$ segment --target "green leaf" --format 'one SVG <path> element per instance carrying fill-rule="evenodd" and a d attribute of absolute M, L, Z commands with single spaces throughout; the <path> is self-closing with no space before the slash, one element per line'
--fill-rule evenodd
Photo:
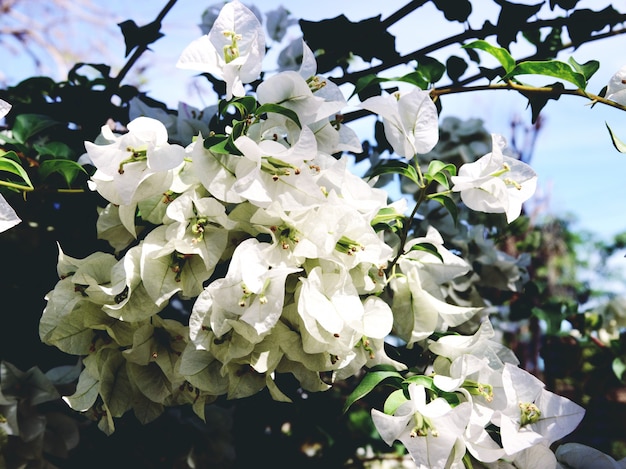
<path fill-rule="evenodd" d="M 377 214 L 371 222 L 371 225 L 377 232 L 382 230 L 389 229 L 394 232 L 402 228 L 404 219 L 404 215 L 400 213 L 392 207 L 386 207 L 379 210 Z"/>
<path fill-rule="evenodd" d="M 365 100 L 361 96 L 362 91 L 371 86 L 379 84 L 382 82 L 387 81 L 387 79 L 378 77 L 374 74 L 369 74 L 359 78 L 355 84 L 355 87 L 352 93 L 348 99 L 352 98 L 353 96 L 358 95 L 361 97 L 361 100 Z"/>
<path fill-rule="evenodd" d="M 397 174 L 406 177 L 419 186 L 420 185 L 418 175 L 415 167 L 404 161 L 398 160 L 388 160 L 375 166 L 367 176 L 371 178 L 383 174 Z"/>
<path fill-rule="evenodd" d="M 575 71 L 583 75 L 587 81 L 596 73 L 599 68 L 600 64 L 597 60 L 591 60 L 582 65 L 575 61 L 574 57 L 570 57 L 568 60 L 569 63 Z"/>
<path fill-rule="evenodd" d="M 434 255 L 435 256 L 443 263 L 444 261 L 436 246 L 430 243 L 420 243 L 416 244 L 411 247 L 411 251 L 418 250 L 427 252 Z"/>
<path fill-rule="evenodd" d="M 452 217 L 456 225 L 458 218 L 458 208 L 456 204 L 449 196 L 441 194 L 435 194 L 427 197 L 438 202 L 444 206 L 448 211 Z"/>
<path fill-rule="evenodd" d="M 217 154 L 228 155 L 236 155 L 241 156 L 242 154 L 239 150 L 235 145 L 233 141 L 231 136 L 227 136 L 222 134 L 218 134 L 205 138 L 204 143 L 204 147 L 210 151 Z"/>
<path fill-rule="evenodd" d="M 40 157 L 45 156 L 50 156 L 56 159 L 73 159 L 74 155 L 74 151 L 66 144 L 62 142 L 53 141 L 39 144 L 34 144 L 33 146 L 35 150 L 36 150 Z"/>
<path fill-rule="evenodd" d="M 608 123 L 604 122 L 609 132 L 614 146 L 618 151 L 622 153 L 626 153 L 626 144 L 619 139 L 614 133 L 608 124 Z"/>
<path fill-rule="evenodd" d="M 280 114 L 290 119 L 297 124 L 299 128 L 303 128 L 299 120 L 297 113 L 292 110 L 274 103 L 267 103 L 262 105 L 256 110 L 256 114 L 259 115 L 265 113 L 275 113 Z"/>
<path fill-rule="evenodd" d="M 408 401 L 404 393 L 404 389 L 397 389 L 391 393 L 385 401 L 383 410 L 385 414 L 393 415 L 399 406 Z"/>
<path fill-rule="evenodd" d="M 569 82 L 584 90 L 587 83 L 584 75 L 573 70 L 569 64 L 556 60 L 549 61 L 529 61 L 520 63 L 512 70 L 507 72 L 503 79 L 506 80 L 519 75 L 541 75 L 555 77 Z"/>
<path fill-rule="evenodd" d="M 435 83 L 441 79 L 446 70 L 446 66 L 437 60 L 431 57 L 423 56 L 418 59 L 418 65 L 416 71 L 429 83 Z"/>
<path fill-rule="evenodd" d="M 626 363 L 622 359 L 621 357 L 617 357 L 613 360 L 612 365 L 612 369 L 617 378 L 621 381 L 624 382 L 624 373 L 626 370 Z"/>
<path fill-rule="evenodd" d="M 9 172 L 18 176 L 26 183 L 27 187 L 24 189 L 33 189 L 33 185 L 27 173 L 21 165 L 15 161 L 16 158 L 19 162 L 19 157 L 12 151 L 0 156 L 0 171 L 4 171 Z"/>
<path fill-rule="evenodd" d="M 45 115 L 35 114 L 21 114 L 16 117 L 12 130 L 14 138 L 21 143 L 25 143 L 32 137 L 38 133 L 60 123 Z"/>
<path fill-rule="evenodd" d="M 479 49 L 484 51 L 488 53 L 497 59 L 504 69 L 507 74 L 515 68 L 515 60 L 508 51 L 507 49 L 495 46 L 486 41 L 482 40 L 477 40 L 462 46 L 464 48 L 468 48 Z"/>
<path fill-rule="evenodd" d="M 362 398 L 373 390 L 378 385 L 385 381 L 391 381 L 396 387 L 400 387 L 400 383 L 402 382 L 402 377 L 400 373 L 390 367 L 377 367 L 368 372 L 354 390 L 347 398 L 342 410 L 345 413 L 353 403 Z"/>
<path fill-rule="evenodd" d="M 69 188 L 76 177 L 80 172 L 87 174 L 83 166 L 71 160 L 57 159 L 44 161 L 40 166 L 38 171 L 40 176 L 44 180 L 54 173 L 59 173 L 63 178 Z"/>
<path fill-rule="evenodd" d="M 460 402 L 459 396 L 454 392 L 449 392 L 443 391 L 437 387 L 435 385 L 432 377 L 421 375 L 417 375 L 409 377 L 405 381 L 405 383 L 410 383 L 414 384 L 421 385 L 433 392 L 437 397 L 441 397 L 445 399 L 450 405 L 454 406 L 459 404 Z"/>
<path fill-rule="evenodd" d="M 452 164 L 447 164 L 443 162 L 436 160 L 430 161 L 430 163 L 427 171 L 424 176 L 427 182 L 435 181 L 449 190 L 450 186 L 447 176 L 445 174 L 447 171 L 451 177 L 456 175 L 456 167 Z"/>

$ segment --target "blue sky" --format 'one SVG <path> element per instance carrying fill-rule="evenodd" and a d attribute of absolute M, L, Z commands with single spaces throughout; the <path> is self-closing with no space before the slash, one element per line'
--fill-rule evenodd
<path fill-rule="evenodd" d="M 551 213 L 561 214 L 572 213 L 579 221 L 575 227 L 593 231 L 606 238 L 626 229 L 624 178 L 626 171 L 626 156 L 613 149 L 605 125 L 605 120 L 626 141 L 626 113 L 604 106 L 589 107 L 583 98 L 565 96 L 557 102 L 550 102 L 544 111 L 545 125 L 539 137 L 531 165 L 539 175 L 539 191 L 549 195 L 548 208 Z M 198 25 L 203 10 L 214 2 L 199 2 L 195 0 L 179 0 L 164 21 L 163 30 L 166 35 L 152 46 L 154 52 L 145 54 L 140 64 L 147 66 L 141 88 L 154 98 L 175 106 L 179 99 L 199 107 L 211 104 L 211 95 L 194 92 L 193 72 L 176 69 L 175 64 L 182 48 L 201 34 Z M 513 92 L 493 92 L 469 93 L 443 97 L 444 114 L 467 118 L 482 118 L 488 131 L 510 136 L 510 120 L 518 115 L 529 123 L 530 115 L 523 97 Z M 397 37 L 396 46 L 401 54 L 464 30 L 463 25 L 449 24 L 430 3 L 396 25 L 391 30 Z M 327 18 L 343 13 L 353 21 L 381 14 L 383 19 L 404 5 L 407 1 L 366 2 L 358 0 L 317 0 L 315 1 L 284 2 L 294 16 L 312 20 Z M 619 36 L 611 40 L 584 46 L 575 51 L 568 51 L 561 57 L 566 61 L 570 53 L 580 64 L 592 59 L 600 60 L 601 68 L 592 79 L 588 90 L 596 94 L 626 61 L 626 36 Z M 166 1 L 134 2 L 118 0 L 93 0 L 94 4 L 107 8 L 119 20 L 133 18 L 140 26 L 153 20 Z M 32 75 L 33 71 L 26 59 L 13 56 L 7 49 L 0 51 L 0 63 L 12 65 L 1 70 L 8 79 L 15 81 Z M 120 35 L 111 34 L 105 38 L 108 57 L 90 57 L 90 61 L 111 61 L 119 68 L 123 63 L 124 46 Z M 469 24 L 476 29 L 488 18 L 495 23 L 499 9 L 491 0 L 479 0 Z M 258 0 L 253 3 L 263 12 L 276 8 L 281 2 L 274 0 Z M 610 3 L 597 0 L 581 0 L 579 6 L 597 10 Z M 78 27 L 70 32 L 77 41 L 93 33 Z M 522 42 L 512 44 L 514 55 L 523 56 L 525 52 Z M 455 53 L 463 55 L 457 46 L 446 49 L 442 57 Z M 300 34 L 297 28 L 291 28 L 288 38 L 295 38 Z M 548 77 L 545 82 L 535 84 L 552 83 Z M 484 56 L 485 64 L 489 64 L 488 57 Z"/>

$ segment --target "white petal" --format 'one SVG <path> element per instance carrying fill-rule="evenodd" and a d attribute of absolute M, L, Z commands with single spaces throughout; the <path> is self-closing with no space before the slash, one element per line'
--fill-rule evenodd
<path fill-rule="evenodd" d="M 8 203 L 4 197 L 0 193 L 0 232 L 3 232 L 7 230 L 20 223 L 21 220 L 13 209 Z"/>

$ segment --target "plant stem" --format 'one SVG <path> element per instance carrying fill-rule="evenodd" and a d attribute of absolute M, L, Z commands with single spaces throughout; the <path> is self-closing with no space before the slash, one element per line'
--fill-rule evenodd
<path fill-rule="evenodd" d="M 419 8 L 429 1 L 427 0 L 413 0 L 406 5 L 395 12 L 385 19 L 386 20 L 381 21 L 381 25 L 386 29 L 398 21 L 402 19 L 413 11 Z"/>
<path fill-rule="evenodd" d="M 399 245 L 398 252 L 395 257 L 391 263 L 387 268 L 387 272 L 391 272 L 395 266 L 399 259 L 404 253 L 404 246 L 408 237 L 409 232 L 418 209 L 426 197 L 427 186 L 420 189 L 418 198 L 414 207 L 410 215 L 406 218 L 406 222 L 400 234 L 400 241 Z M 417 166 L 417 159 L 416 164 Z"/>
<path fill-rule="evenodd" d="M 34 191 L 34 187 L 21 185 L 16 183 L 12 183 L 8 181 L 0 181 L 0 186 L 2 186 L 10 188 L 17 189 L 24 192 L 29 192 Z"/>

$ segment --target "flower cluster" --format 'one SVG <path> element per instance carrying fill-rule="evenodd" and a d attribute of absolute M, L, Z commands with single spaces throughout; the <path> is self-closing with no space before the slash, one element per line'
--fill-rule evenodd
<path fill-rule="evenodd" d="M 446 248 L 439 232 L 431 226 L 419 237 L 411 232 L 402 204 L 389 204 L 386 192 L 350 172 L 346 157 L 336 158 L 342 151 L 360 151 L 359 138 L 338 118 L 347 103 L 339 87 L 317 74 L 314 54 L 304 43 L 301 67 L 266 77 L 249 96 L 245 85 L 258 79 L 266 41 L 256 16 L 237 0 L 223 6 L 207 35 L 187 46 L 179 61 L 179 66 L 208 73 L 226 82 L 226 99 L 216 108 L 218 128 L 210 129 L 206 121 L 178 126 L 187 117 L 180 111 L 178 125 L 138 114 L 120 135 L 105 125 L 96 143 L 87 142 L 84 160 L 97 168 L 89 184 L 111 203 L 101 211 L 97 229 L 119 255 L 98 252 L 79 260 L 60 252 L 58 270 L 61 280 L 51 292 L 39 327 L 42 340 L 68 353 L 86 357 L 75 394 L 65 398 L 72 408 L 93 413 L 106 433 L 114 430 L 114 419 L 132 409 L 143 423 L 158 417 L 165 406 L 189 404 L 203 417 L 204 406 L 222 395 L 240 399 L 267 388 L 275 400 L 291 400 L 281 387 L 279 376 L 291 373 L 306 391 L 325 391 L 336 380 L 358 375 L 363 368 L 382 367 L 404 378 L 405 394 L 392 394 L 395 404 L 371 415 L 385 442 L 402 441 L 420 467 L 450 467 L 468 452 L 483 462 L 516 457 L 538 443 L 548 444 L 572 430 L 583 415 L 579 406 L 543 390 L 543 384 L 518 368 L 512 352 L 493 340 L 493 331 L 482 307 L 451 303 L 447 286 L 472 270 L 468 262 Z M 453 165 L 431 164 L 424 176 L 418 164 L 415 180 L 425 195 L 429 184 L 450 185 L 471 209 L 505 213 L 509 222 L 520 214 L 522 201 L 533 195 L 536 176 L 527 165 L 502 154 L 502 139 L 495 136 L 493 152 L 457 172 Z M 407 158 L 431 151 L 438 139 L 436 109 L 427 92 L 419 90 L 367 99 L 361 106 L 382 116 L 386 136 L 397 154 Z M 385 339 L 390 336 L 410 347 L 421 347 L 436 356 L 430 375 L 413 375 L 385 353 Z M 194 302 L 187 324 L 162 314 L 179 297 Z M 474 335 L 461 335 L 454 329 L 472 319 L 482 323 Z M 178 145 L 191 128 L 200 130 L 189 144 Z"/>

